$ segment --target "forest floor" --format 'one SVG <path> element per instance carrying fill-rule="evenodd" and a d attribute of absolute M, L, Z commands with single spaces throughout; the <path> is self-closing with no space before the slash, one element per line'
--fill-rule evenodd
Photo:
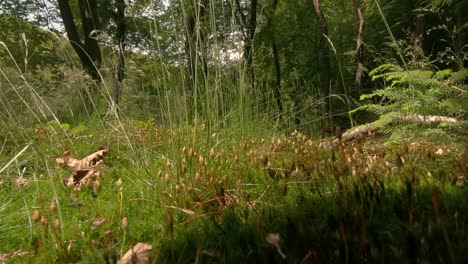
<path fill-rule="evenodd" d="M 377 136 L 342 143 L 332 149 L 323 143 L 332 139 L 315 140 L 298 132 L 280 135 L 257 132 L 245 137 L 234 131 L 211 131 L 203 126 L 173 129 L 163 129 L 149 122 L 102 122 L 101 128 L 59 126 L 52 122 L 32 128 L 4 128 L 0 135 L 0 263 L 117 263 L 215 263 L 337 263 L 414 261 L 424 263 L 468 263 L 468 150 L 460 144 L 442 144 L 422 140 L 417 142 L 385 143 L 385 138 Z"/>

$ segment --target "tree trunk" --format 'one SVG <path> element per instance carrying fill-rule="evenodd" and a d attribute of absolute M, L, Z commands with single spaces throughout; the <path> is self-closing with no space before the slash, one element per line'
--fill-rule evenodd
<path fill-rule="evenodd" d="M 243 12 L 241 5 L 240 0 L 235 0 L 237 9 L 240 15 L 240 19 L 236 17 L 238 22 L 241 26 L 241 31 L 243 36 L 244 46 L 244 50 L 243 54 L 247 76 L 247 81 L 250 85 L 253 90 L 255 87 L 255 76 L 253 68 L 253 54 L 252 49 L 257 23 L 257 8 L 258 0 L 251 0 L 249 22 Z"/>
<path fill-rule="evenodd" d="M 327 23 L 323 14 L 321 11 L 320 6 L 319 0 L 312 0 L 313 6 L 314 6 L 314 10 L 319 20 L 320 28 L 322 35 L 320 39 L 320 54 L 319 58 L 321 67 L 320 78 L 321 85 L 321 89 L 324 95 L 327 96 L 329 95 L 330 71 L 330 62 L 329 47 L 327 43 L 328 32 L 328 28 Z"/>
<path fill-rule="evenodd" d="M 193 91 L 195 83 L 195 66 L 196 55 L 194 39 L 195 23 L 195 10 L 193 10 L 186 19 L 186 38 L 185 49 L 187 58 L 186 81 L 186 91 L 189 98 L 193 97 Z"/>
<path fill-rule="evenodd" d="M 361 93 L 361 85 L 363 70 L 363 53 L 362 48 L 363 38 L 364 18 L 362 14 L 361 6 L 359 2 L 361 1 L 357 0 L 353 0 L 354 6 L 357 14 L 358 20 L 358 31 L 356 41 L 356 55 L 357 67 L 355 77 L 355 87 L 357 96 L 359 97 Z"/>
<path fill-rule="evenodd" d="M 100 80 L 98 69 L 99 69 L 101 62 L 101 52 L 97 40 L 90 37 L 91 33 L 98 28 L 96 4 L 95 0 L 79 0 L 80 17 L 82 22 L 82 26 L 84 37 L 84 43 L 80 38 L 75 24 L 73 15 L 68 0 L 58 0 L 59 10 L 71 45 L 77 54 L 86 72 L 95 80 Z"/>
<path fill-rule="evenodd" d="M 241 5 L 240 0 L 235 0 L 237 10 L 238 10 L 240 16 L 240 20 L 237 16 L 236 19 L 240 26 L 241 24 L 241 31 L 243 35 L 244 38 L 248 38 L 246 36 L 246 31 L 245 33 L 247 26 L 248 28 L 247 21 L 247 20 L 243 12 L 242 6 Z M 255 1 L 257 0 L 253 0 Z"/>
<path fill-rule="evenodd" d="M 255 82 L 255 76 L 253 68 L 253 54 L 252 49 L 257 23 L 257 5 L 258 1 L 257 0 L 253 0 L 251 1 L 250 12 L 250 16 L 248 24 L 248 30 L 247 37 L 245 40 L 244 53 L 244 57 L 246 62 L 246 66 L 249 78 L 249 81 L 252 87 L 253 88 L 254 88 Z"/>
<path fill-rule="evenodd" d="M 466 11 L 468 8 L 468 4 L 466 1 L 462 1 L 455 6 L 456 20 L 457 31 L 456 38 L 456 49 L 457 53 L 464 54 L 462 51 L 467 43 L 468 43 L 468 28 L 464 26 L 468 20 L 468 15 Z M 458 65 L 458 69 L 456 70 L 459 70 L 464 67 L 468 67 L 468 60 L 464 59 L 462 63 L 464 63 L 462 65 Z"/>
<path fill-rule="evenodd" d="M 273 20 L 278 2 L 278 0 L 273 0 L 273 11 L 269 19 L 269 21 L 271 32 L 271 44 L 272 50 L 275 69 L 275 75 L 276 79 L 275 82 L 274 95 L 277 105 L 279 112 L 279 118 L 281 121 L 282 117 L 283 109 L 283 105 L 281 97 L 281 70 L 279 57 L 279 53 L 276 42 L 275 29 L 274 25 Z"/>
<path fill-rule="evenodd" d="M 187 59 L 186 84 L 186 90 L 189 97 L 192 97 L 194 94 L 194 88 L 197 81 L 196 78 L 196 69 L 197 63 L 200 59 L 203 64 L 207 61 L 203 58 L 200 58 L 198 54 L 200 50 L 200 46 L 202 41 L 201 34 L 200 32 L 196 32 L 196 23 L 205 15 L 206 7 L 208 4 L 208 0 L 196 0 L 196 2 L 186 19 L 186 40 L 185 47 Z M 206 69 L 206 65 L 201 66 Z"/>
<path fill-rule="evenodd" d="M 425 20 L 424 16 L 420 10 L 421 7 L 422 9 L 423 0 L 414 0 L 414 4 L 415 22 L 414 20 L 415 28 L 413 34 L 414 43 L 413 44 L 413 55 L 416 60 L 420 57 L 424 55 L 423 48 L 423 36 L 425 28 Z"/>
<path fill-rule="evenodd" d="M 125 77 L 125 57 L 124 55 L 126 43 L 125 42 L 126 33 L 125 10 L 126 6 L 124 0 L 115 0 L 116 12 L 113 12 L 114 19 L 117 26 L 116 37 L 118 44 L 118 56 L 117 60 L 115 81 L 114 102 L 117 105 L 119 102 L 121 84 Z"/>
<path fill-rule="evenodd" d="M 281 118 L 283 111 L 283 106 L 281 96 L 281 71 L 279 58 L 279 54 L 274 34 L 273 34 L 271 42 L 272 49 L 274 62 L 276 79 L 275 84 L 274 94 L 281 119 Z"/>

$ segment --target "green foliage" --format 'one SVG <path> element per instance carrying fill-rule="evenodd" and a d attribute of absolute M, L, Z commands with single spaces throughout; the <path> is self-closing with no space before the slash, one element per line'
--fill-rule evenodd
<path fill-rule="evenodd" d="M 0 42 L 4 43 L 0 47 L 0 67 L 10 66 L 14 66 L 16 62 L 21 70 L 28 68 L 28 70 L 38 70 L 40 66 L 52 66 L 59 65 L 64 59 L 50 55 L 60 51 L 60 45 L 56 45 L 56 40 L 51 33 L 39 28 L 32 23 L 9 15 L 0 14 L 0 24 L 5 28 L 12 29 L 0 31 Z"/>
<path fill-rule="evenodd" d="M 360 100 L 367 100 L 368 103 L 352 111 L 367 110 L 380 116 L 378 120 L 371 125 L 383 132 L 396 132 L 401 133 L 400 129 L 408 129 L 410 123 L 419 123 L 418 129 L 435 129 L 434 123 L 438 124 L 437 128 L 439 133 L 448 132 L 444 120 L 436 122 L 413 119 L 410 117 L 428 117 L 435 116 L 447 118 L 455 118 L 461 122 L 467 118 L 468 109 L 466 103 L 468 99 L 468 87 L 465 82 L 468 77 L 468 71 L 464 69 L 454 72 L 450 69 L 436 71 L 416 69 L 412 70 L 407 70 L 396 64 L 384 64 L 372 70 L 369 74 L 373 81 L 378 81 L 383 85 L 383 89 L 378 89 L 369 94 L 362 95 Z M 370 100 L 378 101 L 378 103 L 369 103 Z"/>
<path fill-rule="evenodd" d="M 116 28 L 112 18 L 112 1 L 97 1 L 102 31 L 99 35 L 104 58 L 100 70 L 103 81 L 95 84 L 77 65 L 79 60 L 64 37 L 39 28 L 44 20 L 26 1 L 2 1 L 0 22 L 6 29 L 0 34 L 0 118 L 0 255 L 21 250 L 30 254 L 17 260 L 44 263 L 115 263 L 131 245 L 141 241 L 153 244 L 153 262 L 182 263 L 243 263 L 283 261 L 277 248 L 266 240 L 267 235 L 279 233 L 279 245 L 287 256 L 286 262 L 346 263 L 351 262 L 443 261 L 463 254 L 467 243 L 466 164 L 459 160 L 464 146 L 453 144 L 458 139 L 466 144 L 467 85 L 468 73 L 462 66 L 464 48 L 458 43 L 466 29 L 464 1 L 426 1 L 423 10 L 429 27 L 424 36 L 424 56 L 415 57 L 413 47 L 414 4 L 410 1 L 361 1 L 365 20 L 363 85 L 372 81 L 381 89 L 369 90 L 362 97 L 366 104 L 353 111 L 365 110 L 380 117 L 371 125 L 391 136 L 349 145 L 340 145 L 339 150 L 324 149 L 314 138 L 296 132 L 286 137 L 283 132 L 297 128 L 315 135 L 321 134 L 323 119 L 340 119 L 325 113 L 328 106 L 338 113 L 350 104 L 356 64 L 355 60 L 356 16 L 352 1 L 321 0 L 320 4 L 328 24 L 330 48 L 334 50 L 330 87 L 332 103 L 327 106 L 319 88 L 321 63 L 319 59 L 320 28 L 310 0 L 279 1 L 273 14 L 272 0 L 259 0 L 253 47 L 253 83 L 242 57 L 245 25 L 241 13 L 248 18 L 250 1 L 217 1 L 211 1 L 206 14 L 195 21 L 195 33 L 202 35 L 195 51 L 197 57 L 206 57 L 207 67 L 196 61 L 198 80 L 195 94 L 187 94 L 185 35 L 187 18 L 196 2 L 192 0 L 144 1 L 127 1 L 126 76 L 120 84 L 115 81 L 117 50 L 113 41 L 104 41 L 105 34 L 113 35 Z M 54 160 L 68 149 L 73 157 L 81 158 L 105 144 L 110 150 L 99 177 L 100 189 L 86 188 L 77 192 L 61 183 L 72 173 L 57 167 Z M 271 44 L 274 34 L 279 54 L 284 120 L 278 122 L 273 90 L 276 78 Z M 412 117 L 440 116 L 458 119 L 439 122 L 411 122 Z M 111 104 L 115 87 L 120 87 L 119 105 Z M 394 38 L 390 41 L 382 16 L 386 17 Z M 78 1 L 72 0 L 72 10 L 78 18 Z M 51 6 L 50 21 L 56 21 L 55 7 Z M 106 219 L 101 226 L 93 226 L 94 220 Z M 419 140 L 414 144 L 400 144 L 411 139 Z M 379 13 L 375 3 L 381 3 L 383 13 Z M 34 218 L 35 209 L 45 218 Z"/>
<path fill-rule="evenodd" d="M 22 262 L 31 258 L 36 262 L 116 262 L 134 243 L 143 242 L 154 245 L 150 259 L 156 262 L 251 263 L 256 261 L 283 262 L 276 246 L 266 240 L 269 235 L 279 233 L 278 245 L 290 262 L 299 262 L 305 258 L 323 263 L 365 260 L 378 263 L 383 261 L 445 259 L 463 255 L 468 223 L 466 197 L 468 188 L 455 185 L 466 169 L 466 164 L 459 161 L 460 149 L 455 145 L 436 145 L 432 143 L 382 145 L 380 141 L 370 141 L 365 144 L 343 145 L 338 152 L 321 148 L 319 142 L 297 132 L 289 136 L 265 136 L 268 131 L 246 137 L 232 129 L 221 129 L 212 134 L 204 126 L 169 129 L 157 127 L 151 119 L 146 121 L 126 120 L 120 125 L 115 121 L 74 126 L 69 126 L 52 121 L 28 131 L 2 127 L 1 140 L 5 143 L 0 152 L 0 170 L 21 150 L 11 140 L 21 134 L 28 140 L 30 147 L 7 166 L 0 176 L 0 233 L 1 255 L 19 250 L 32 253 L 12 260 Z M 63 185 L 62 180 L 68 178 L 72 172 L 54 165 L 54 160 L 67 148 L 76 159 L 83 157 L 102 145 L 109 145 L 109 153 L 100 169 L 100 189 L 84 188 L 79 192 Z M 50 126 L 58 130 L 64 128 L 67 133 L 51 133 Z M 444 240 L 444 232 L 450 239 Z"/>

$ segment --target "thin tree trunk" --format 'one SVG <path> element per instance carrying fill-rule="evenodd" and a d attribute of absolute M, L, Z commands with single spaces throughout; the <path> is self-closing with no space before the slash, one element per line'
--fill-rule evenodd
<path fill-rule="evenodd" d="M 355 77 L 355 87 L 357 96 L 359 97 L 361 93 L 361 86 L 363 70 L 363 54 L 362 47 L 363 39 L 364 19 L 361 8 L 360 1 L 358 0 L 353 0 L 354 5 L 358 19 L 358 30 L 356 42 L 356 55 L 357 67 Z"/>
<path fill-rule="evenodd" d="M 117 26 L 116 38 L 118 42 L 118 55 L 116 69 L 116 76 L 114 96 L 114 103 L 117 105 L 119 102 L 121 84 L 125 77 L 125 57 L 124 55 L 126 43 L 125 42 L 126 33 L 125 10 L 126 6 L 124 0 L 116 0 L 115 3 L 116 7 L 116 11 L 113 15 Z"/>
<path fill-rule="evenodd" d="M 272 49 L 274 61 L 276 79 L 275 84 L 274 94 L 279 112 L 280 114 L 280 119 L 283 112 L 283 106 L 281 96 L 281 70 L 279 58 L 279 54 L 274 34 L 273 34 L 271 42 Z"/>
<path fill-rule="evenodd" d="M 271 44 L 272 50 L 275 69 L 275 74 L 276 78 L 274 91 L 274 95 L 277 105 L 279 112 L 279 118 L 281 121 L 282 117 L 283 109 L 283 105 L 281 97 L 281 70 L 279 57 L 279 53 L 276 42 L 275 29 L 274 25 L 273 20 L 278 2 L 278 0 L 274 0 L 273 3 L 273 11 L 270 18 L 269 17 L 269 21 L 271 32 Z"/>
<path fill-rule="evenodd" d="M 246 62 L 246 66 L 249 78 L 249 81 L 252 87 L 253 88 L 254 88 L 255 82 L 255 76 L 253 68 L 253 56 L 252 49 L 257 23 L 257 5 L 258 1 L 257 0 L 253 0 L 251 1 L 250 12 L 250 16 L 249 21 L 247 26 L 248 28 L 247 38 L 245 40 L 244 53 L 244 57 Z"/>
<path fill-rule="evenodd" d="M 95 30 L 99 29 L 99 23 L 97 13 L 97 7 L 96 0 L 79 0 L 80 13 L 82 24 L 84 36 L 84 42 L 86 49 L 87 54 L 90 56 L 92 61 L 95 65 L 90 65 L 86 67 L 94 69 L 92 72 L 93 79 L 100 80 L 98 70 L 100 67 L 102 59 L 100 50 L 97 39 L 91 36 Z"/>
<path fill-rule="evenodd" d="M 329 92 L 330 72 L 330 59 L 328 41 L 327 39 L 328 35 L 328 28 L 327 23 L 323 14 L 321 11 L 320 6 L 319 0 L 312 0 L 314 10 L 319 20 L 320 27 L 322 35 L 320 39 L 320 59 L 321 69 L 320 76 L 321 88 L 324 95 L 328 96 Z"/>
<path fill-rule="evenodd" d="M 423 36 L 425 28 L 425 20 L 424 16 L 421 12 L 420 9 L 422 6 L 423 0 L 414 0 L 415 25 L 415 29 L 413 33 L 414 42 L 413 47 L 413 54 L 415 58 L 416 59 L 420 58 L 419 57 L 424 55 L 423 48 Z"/>
<path fill-rule="evenodd" d="M 241 19 L 239 20 L 237 16 L 236 18 L 237 22 L 242 26 L 241 30 L 243 35 L 244 35 L 244 38 L 246 34 L 244 29 L 248 27 L 246 17 L 243 12 L 242 6 L 241 5 L 240 0 L 235 0 L 237 11 L 238 9 L 239 14 Z"/>
<path fill-rule="evenodd" d="M 101 63 L 101 52 L 97 40 L 90 37 L 91 33 L 98 28 L 96 4 L 95 0 L 79 0 L 80 17 L 82 22 L 82 26 L 84 37 L 84 43 L 80 38 L 68 0 L 58 0 L 59 9 L 69 41 L 71 45 L 79 57 L 83 67 L 88 74 L 95 80 L 100 80 L 98 70 Z"/>
<path fill-rule="evenodd" d="M 186 19 L 186 38 L 185 49 L 187 58 L 186 77 L 186 90 L 189 98 L 193 97 L 193 91 L 195 83 L 195 56 L 196 56 L 194 39 L 195 23 L 195 10 L 193 10 Z"/>
<path fill-rule="evenodd" d="M 204 15 L 208 4 L 208 0 L 196 0 L 196 2 L 186 19 L 186 41 L 185 45 L 187 60 L 186 83 L 186 90 L 189 97 L 193 97 L 195 84 L 197 82 L 196 77 L 196 72 L 197 61 L 201 60 L 202 63 L 205 64 L 206 60 L 203 58 L 199 58 L 198 54 L 202 40 L 201 36 L 200 38 L 201 33 L 195 31 L 196 24 Z M 206 70 L 206 65 L 201 66 Z"/>
<path fill-rule="evenodd" d="M 466 11 L 468 8 L 468 2 L 464 1 L 459 2 L 455 7 L 456 19 L 456 25 L 458 30 L 456 36 L 456 49 L 458 53 L 463 54 L 462 51 L 464 47 L 468 42 L 468 28 L 464 26 L 468 20 L 468 14 Z M 468 67 L 468 60 L 464 59 L 461 65 L 458 65 L 458 69 L 456 70 L 459 70 L 464 67 Z"/>

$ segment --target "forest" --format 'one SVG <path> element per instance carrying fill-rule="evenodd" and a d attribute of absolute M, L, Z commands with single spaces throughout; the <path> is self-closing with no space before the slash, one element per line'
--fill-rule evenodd
<path fill-rule="evenodd" d="M 468 31 L 468 1 L 456 0 L 7 0 L 0 0 L 0 263 L 8 263 L 292 263 L 468 263 Z"/>

